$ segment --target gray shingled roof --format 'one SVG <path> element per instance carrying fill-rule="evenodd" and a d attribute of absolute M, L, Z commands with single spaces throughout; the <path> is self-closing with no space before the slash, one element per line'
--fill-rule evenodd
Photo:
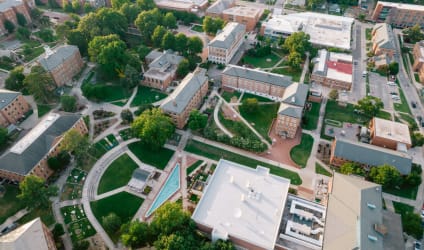
<path fill-rule="evenodd" d="M 293 106 L 295 105 L 290 105 L 283 103 L 281 103 L 278 112 L 278 114 L 287 116 L 297 118 L 301 118 L 302 116 L 303 111 L 303 107 Z"/>
<path fill-rule="evenodd" d="M 147 54 L 145 58 L 146 60 L 150 60 L 152 61 L 161 56 L 163 53 L 155 49 L 155 50 L 150 51 L 148 54 L 148 56 Z"/>
<path fill-rule="evenodd" d="M 0 110 L 4 108 L 16 99 L 21 93 L 7 90 L 5 89 L 0 89 Z"/>
<path fill-rule="evenodd" d="M 235 1 L 233 0 L 219 0 L 215 2 L 208 8 L 207 7 L 206 13 L 209 13 L 220 14 L 225 10 L 232 6 L 233 5 Z"/>
<path fill-rule="evenodd" d="M 55 139 L 70 129 L 82 116 L 76 114 L 64 113 L 42 134 L 27 148 L 20 154 L 13 153 L 8 151 L 0 157 L 0 169 L 15 173 L 22 175 L 28 174 L 33 168 L 48 152 L 51 148 Z"/>
<path fill-rule="evenodd" d="M 268 83 L 274 85 L 286 87 L 290 86 L 292 83 L 292 78 L 288 76 L 281 75 L 252 69 L 247 68 L 234 65 L 228 65 L 222 73 L 222 74 L 231 76 L 244 78 L 257 81 Z"/>
<path fill-rule="evenodd" d="M 283 96 L 283 102 L 289 104 L 297 106 L 304 107 L 307 97 L 309 89 L 309 86 L 305 84 L 295 83 L 294 83 L 289 86 L 286 89 Z"/>
<path fill-rule="evenodd" d="M 393 31 L 389 25 L 385 23 L 379 23 L 374 26 L 373 31 L 372 31 L 374 35 L 373 40 L 377 43 L 380 48 L 390 49 L 394 50 L 396 49 L 394 43 L 395 35 L 394 37 Z"/>
<path fill-rule="evenodd" d="M 159 56 L 155 59 L 149 64 L 149 68 L 161 68 L 167 65 L 177 65 L 184 59 L 182 56 L 176 55 L 172 50 L 168 50 L 166 51 L 165 51 Z"/>
<path fill-rule="evenodd" d="M 44 69 L 49 72 L 56 68 L 56 67 L 60 65 L 67 59 L 73 55 L 77 51 L 79 51 L 77 46 L 71 45 L 65 45 L 58 48 L 50 55 L 39 60 L 39 62 Z"/>
<path fill-rule="evenodd" d="M 2 12 L 12 7 L 21 5 L 22 3 L 23 5 L 23 1 L 13 0 L 3 0 L 5 1 L 0 1 L 0 12 Z"/>
<path fill-rule="evenodd" d="M 378 166 L 386 164 L 391 165 L 397 168 L 402 175 L 409 174 L 411 170 L 412 158 L 407 154 L 392 150 L 383 148 L 376 146 L 359 142 L 348 141 L 348 140 L 337 138 L 336 141 L 336 145 L 334 150 L 334 154 L 336 157 L 346 159 L 346 160 L 360 163 L 365 164 L 372 166 Z"/>
<path fill-rule="evenodd" d="M 232 46 L 233 46 L 235 39 L 236 41 L 237 34 L 246 32 L 246 25 L 233 22 L 229 22 L 220 33 L 217 33 L 216 37 L 211 41 L 209 42 L 208 46 L 219 48 L 228 49 Z M 226 34 L 227 32 L 227 35 L 223 35 Z"/>
<path fill-rule="evenodd" d="M 146 182 L 149 176 L 150 176 L 150 172 L 139 168 L 138 168 L 133 171 L 132 178 L 134 178 L 138 180 L 140 180 L 144 182 Z"/>
<path fill-rule="evenodd" d="M 206 85 L 208 79 L 206 75 L 206 70 L 202 68 L 198 68 L 195 72 L 189 74 L 184 78 L 180 84 L 174 91 L 171 95 L 167 97 L 160 107 L 166 112 L 169 112 L 178 114 L 184 111 L 184 110 L 192 98 L 206 82 Z"/>

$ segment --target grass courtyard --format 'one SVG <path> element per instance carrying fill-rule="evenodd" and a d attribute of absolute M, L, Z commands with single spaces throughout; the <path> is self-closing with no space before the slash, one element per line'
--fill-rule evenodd
<path fill-rule="evenodd" d="M 134 107 L 146 104 L 150 104 L 163 99 L 167 97 L 167 94 L 164 93 L 149 87 L 143 86 L 138 86 L 138 89 L 136 95 L 130 105 L 132 107 Z"/>
<path fill-rule="evenodd" d="M 191 165 L 186 169 L 186 174 L 187 176 L 191 174 L 194 170 L 200 166 L 203 162 L 202 160 L 199 160 L 197 161 Z"/>
<path fill-rule="evenodd" d="M 128 149 L 129 148 L 131 152 L 135 154 L 139 160 L 147 164 L 155 167 L 162 170 L 164 169 L 174 153 L 174 151 L 166 148 L 161 148 L 158 150 L 152 150 L 152 149 L 145 146 L 140 142 L 135 142 L 133 143 L 128 145 Z"/>
<path fill-rule="evenodd" d="M 314 140 L 312 136 L 308 134 L 303 133 L 301 139 L 301 141 L 299 145 L 297 145 L 291 149 L 290 154 L 291 159 L 297 164 L 302 167 L 306 167 L 307 162 L 311 153 L 312 148 Z"/>
<path fill-rule="evenodd" d="M 241 93 L 236 91 L 231 92 L 225 91 L 221 94 L 221 95 L 225 101 L 230 102 L 233 97 L 236 97 L 238 99 L 241 95 Z"/>
<path fill-rule="evenodd" d="M 319 174 L 327 176 L 332 177 L 332 173 L 327 170 L 322 166 L 318 163 L 315 163 L 315 171 L 318 175 Z"/>
<path fill-rule="evenodd" d="M 254 98 L 258 100 L 258 102 L 274 102 L 274 101 L 268 98 L 261 96 L 246 92 L 245 92 L 242 97 L 241 102 L 249 98 Z"/>
<path fill-rule="evenodd" d="M 281 58 L 273 53 L 270 54 L 262 57 L 255 57 L 247 55 L 244 55 L 241 61 L 244 64 L 252 66 L 255 68 L 268 68 L 272 67 L 281 60 Z"/>
<path fill-rule="evenodd" d="M 273 120 L 276 117 L 278 109 L 280 104 L 279 103 L 275 103 L 273 104 L 269 104 L 259 105 L 257 111 L 252 113 L 246 112 L 240 112 L 244 119 L 245 118 L 256 130 L 256 131 L 264 137 L 269 139 L 268 133 Z"/>
<path fill-rule="evenodd" d="M 9 217 L 13 215 L 19 211 L 20 210 L 24 208 L 24 206 L 19 201 L 16 197 L 20 192 L 18 186 L 14 185 L 7 184 L 3 184 L 6 190 L 6 192 L 3 197 L 0 198 L 0 224 L 1 224 Z"/>
<path fill-rule="evenodd" d="M 253 168 L 255 168 L 259 165 L 270 169 L 270 173 L 273 174 L 290 179 L 292 184 L 297 185 L 301 185 L 302 181 L 299 175 L 292 171 L 273 165 L 263 162 L 244 156 L 234 153 L 212 146 L 193 140 L 189 140 L 184 150 L 191 153 L 206 157 L 210 159 L 218 161 L 222 158 L 231 161 Z"/>
<path fill-rule="evenodd" d="M 52 109 L 51 105 L 43 104 L 37 104 L 38 116 L 40 118 L 44 116 L 46 114 Z"/>
<path fill-rule="evenodd" d="M 96 231 L 88 220 L 83 209 L 82 205 L 76 205 L 72 206 L 62 207 L 60 210 L 66 224 L 70 233 L 70 236 L 73 242 L 77 242 L 93 235 L 96 234 Z"/>
<path fill-rule="evenodd" d="M 394 103 L 394 108 L 396 111 L 406 113 L 411 114 L 411 111 L 409 107 L 408 102 L 401 88 L 400 87 L 398 88 L 400 99 L 401 99 L 401 103 Z"/>
<path fill-rule="evenodd" d="M 92 146 L 89 150 L 89 153 L 94 157 L 98 159 L 111 149 L 117 146 L 119 143 L 115 136 L 112 134 L 110 134 L 106 136 L 106 137 L 94 144 Z"/>
<path fill-rule="evenodd" d="M 292 81 L 297 82 L 299 82 L 302 73 L 302 69 L 298 70 L 293 70 L 289 67 L 285 67 L 287 68 L 277 68 L 272 70 L 271 72 L 274 73 L 292 77 Z"/>
<path fill-rule="evenodd" d="M 124 224 L 128 222 L 133 218 L 135 214 L 142 204 L 144 200 L 143 199 L 133 195 L 126 192 L 122 192 L 117 194 L 107 197 L 103 199 L 91 202 L 90 204 L 94 215 L 99 222 L 103 227 L 102 218 L 110 214 L 110 213 L 114 213 L 121 218 L 121 223 Z M 114 235 L 109 235 L 114 242 L 117 242 L 119 238 L 119 234 L 112 234 Z"/>
<path fill-rule="evenodd" d="M 319 118 L 319 114 L 321 105 L 321 103 L 319 103 L 311 102 L 311 109 L 306 111 L 305 112 L 304 117 L 305 123 L 302 123 L 302 128 L 308 130 L 313 130 L 317 129 L 318 122 Z"/>
<path fill-rule="evenodd" d="M 127 184 L 131 178 L 133 171 L 139 166 L 126 154 L 124 154 L 112 162 L 102 176 L 100 180 L 97 192 L 99 194 L 105 193 L 107 192 L 123 186 Z"/>

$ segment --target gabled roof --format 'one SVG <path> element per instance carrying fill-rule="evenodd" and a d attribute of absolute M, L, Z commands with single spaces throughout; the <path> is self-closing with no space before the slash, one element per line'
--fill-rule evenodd
<path fill-rule="evenodd" d="M 149 69 L 152 68 L 159 68 L 166 67 L 166 65 L 178 65 L 183 59 L 183 57 L 175 54 L 172 50 L 167 50 L 163 52 L 164 53 L 159 52 L 160 54 L 157 53 L 152 51 L 149 55 L 153 56 L 157 56 L 156 57 L 149 65 Z"/>
<path fill-rule="evenodd" d="M 24 2 L 19 0 L 3 0 L 5 1 L 0 1 L 0 12 L 2 12 L 12 7 L 18 6 L 24 4 Z"/>
<path fill-rule="evenodd" d="M 0 89 L 0 110 L 4 108 L 14 101 L 21 93 L 4 89 Z"/>
<path fill-rule="evenodd" d="M 374 43 L 377 43 L 379 48 L 389 49 L 394 50 L 396 49 L 394 43 L 395 35 L 394 37 L 393 31 L 389 25 L 385 23 L 379 23 L 374 26 L 374 27 L 372 31 L 373 36 L 372 39 Z"/>
<path fill-rule="evenodd" d="M 285 87 L 287 87 L 292 84 L 292 79 L 291 77 L 273 73 L 252 69 L 234 65 L 228 65 L 221 74 L 253 80 L 270 84 Z"/>
<path fill-rule="evenodd" d="M 0 169 L 22 175 L 27 175 L 33 168 L 50 150 L 56 138 L 62 135 L 72 127 L 81 117 L 81 115 L 68 113 L 64 113 L 59 116 L 54 118 L 55 119 L 47 128 L 43 128 L 46 123 L 50 122 L 51 116 L 57 116 L 57 114 L 53 113 L 48 115 L 41 121 L 25 136 L 10 149 L 0 157 Z M 42 132 L 38 134 L 31 134 L 32 131 L 38 131 L 42 129 Z M 27 140 L 31 142 L 27 143 L 26 144 Z M 22 147 L 18 146 L 22 145 Z"/>
<path fill-rule="evenodd" d="M 226 9 L 227 9 L 235 4 L 235 1 L 233 0 L 219 0 L 215 2 L 208 8 L 207 7 L 206 13 L 220 14 Z"/>
<path fill-rule="evenodd" d="M 360 163 L 372 166 L 378 166 L 386 164 L 393 166 L 397 168 L 401 174 L 405 175 L 410 173 L 412 163 L 412 159 L 409 155 L 397 151 L 384 148 L 364 143 L 351 141 L 339 138 L 336 138 L 335 144 L 334 155 L 335 157 L 342 158 L 346 160 Z"/>
<path fill-rule="evenodd" d="M 160 107 L 166 112 L 174 113 L 178 114 L 184 111 L 194 95 L 200 90 L 203 85 L 208 83 L 208 79 L 206 75 L 206 70 L 202 68 L 198 68 L 193 72 L 188 74 L 181 82 L 171 95 L 167 97 Z"/>
<path fill-rule="evenodd" d="M 9 233 L 3 236 L 0 236 L 0 249 L 14 250 L 33 249 L 41 249 L 45 250 L 49 249 L 46 237 L 50 237 L 45 234 L 42 222 L 41 222 L 40 218 L 37 218 L 21 226 Z"/>
<path fill-rule="evenodd" d="M 302 107 L 304 106 L 307 98 L 309 87 L 307 84 L 302 84 L 295 82 L 294 83 L 287 87 L 284 93 L 283 98 L 283 102 L 288 104 L 297 106 Z"/>
<path fill-rule="evenodd" d="M 245 25 L 234 22 L 229 22 L 224 28 L 221 32 L 219 32 L 213 40 L 209 42 L 208 46 L 219 48 L 229 49 L 234 43 L 237 38 L 238 34 L 243 33 L 247 30 Z"/>
<path fill-rule="evenodd" d="M 44 69 L 49 72 L 51 71 L 60 65 L 66 60 L 72 56 L 77 52 L 79 52 L 79 50 L 77 46 L 71 45 L 63 45 L 53 51 L 52 54 L 48 54 L 43 58 L 39 60 L 39 62 Z"/>
<path fill-rule="evenodd" d="M 302 116 L 303 111 L 303 107 L 296 106 L 283 103 L 281 103 L 277 114 L 282 115 L 297 118 L 301 118 Z"/>

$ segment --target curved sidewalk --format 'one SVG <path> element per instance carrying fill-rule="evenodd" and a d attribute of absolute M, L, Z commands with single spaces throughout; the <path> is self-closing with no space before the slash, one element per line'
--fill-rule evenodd
<path fill-rule="evenodd" d="M 90 171 L 87 176 L 83 187 L 82 198 L 81 198 L 85 213 L 88 219 L 97 232 L 101 237 L 109 249 L 118 249 L 100 224 L 95 217 L 91 209 L 90 202 L 94 200 L 97 192 L 97 188 L 101 177 L 109 165 L 117 158 L 128 150 L 127 146 L 132 143 L 137 141 L 140 139 L 131 139 L 124 142 L 109 151 L 98 160 Z"/>

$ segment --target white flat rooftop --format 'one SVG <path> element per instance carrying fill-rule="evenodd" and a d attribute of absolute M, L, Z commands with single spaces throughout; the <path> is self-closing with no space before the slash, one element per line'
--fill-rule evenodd
<path fill-rule="evenodd" d="M 216 169 L 205 190 L 203 195 L 192 216 L 193 220 L 197 223 L 209 227 L 213 229 L 212 238 L 218 235 L 218 238 L 224 238 L 230 236 L 240 239 L 265 249 L 274 249 L 290 183 L 288 179 L 269 174 L 269 169 L 259 166 L 255 169 L 224 160 L 220 160 Z"/>
<path fill-rule="evenodd" d="M 397 122 L 395 122 L 375 117 L 374 119 L 375 123 L 375 132 L 376 136 L 384 138 L 390 140 L 392 140 L 410 145 L 411 145 L 411 139 L 409 129 L 407 125 Z"/>
<path fill-rule="evenodd" d="M 385 6 L 396 7 L 394 8 L 402 9 L 418 11 L 424 11 L 424 6 L 420 5 L 409 4 L 401 3 L 386 2 L 382 1 L 378 1 L 378 3 L 380 3 L 384 5 Z"/>

